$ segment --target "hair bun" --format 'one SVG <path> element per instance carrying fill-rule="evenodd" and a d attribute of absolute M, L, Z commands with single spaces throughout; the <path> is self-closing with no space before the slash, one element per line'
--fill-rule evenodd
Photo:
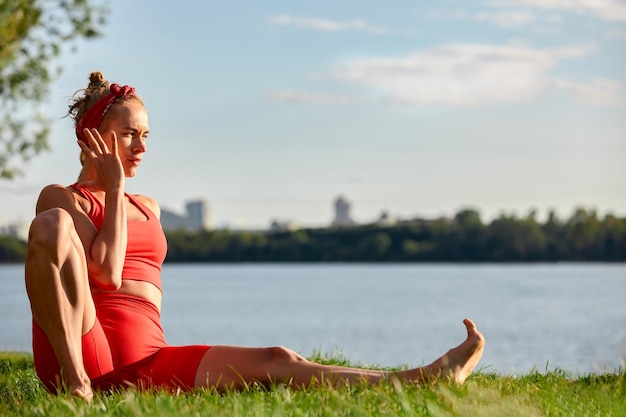
<path fill-rule="evenodd" d="M 92 72 L 89 77 L 89 87 L 95 88 L 105 86 L 105 81 L 104 77 L 102 73 L 98 71 L 99 72 Z"/>

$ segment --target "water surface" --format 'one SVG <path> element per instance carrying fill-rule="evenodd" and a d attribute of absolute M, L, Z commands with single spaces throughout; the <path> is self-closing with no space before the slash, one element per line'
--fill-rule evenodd
<path fill-rule="evenodd" d="M 340 353 L 351 361 L 386 366 L 426 364 L 463 340 L 465 333 L 461 320 L 466 316 L 473 319 L 488 339 L 481 367 L 502 373 L 525 373 L 533 369 L 562 368 L 575 373 L 613 371 L 623 364 L 626 341 L 626 264 L 540 264 L 498 265 L 350 264 L 165 264 L 163 272 L 164 297 L 162 319 L 169 344 L 233 344 L 257 346 L 285 345 L 307 356 L 316 351 Z M 0 295 L 0 350 L 30 350 L 30 312 L 23 285 L 23 267 L 0 265 L 0 278 L 4 289 Z"/>

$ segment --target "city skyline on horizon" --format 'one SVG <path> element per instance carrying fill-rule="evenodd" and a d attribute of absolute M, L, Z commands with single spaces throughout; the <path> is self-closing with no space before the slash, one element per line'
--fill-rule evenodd
<path fill-rule="evenodd" d="M 561 221 L 567 220 L 579 209 L 595 212 L 597 216 L 601 219 L 608 215 L 615 215 L 626 219 L 626 215 L 621 215 L 612 211 L 599 212 L 594 207 L 581 205 L 574 207 L 570 213 L 560 213 L 552 208 L 544 212 L 531 208 L 526 213 L 518 213 L 514 211 L 502 211 L 491 217 L 486 218 L 480 210 L 471 206 L 464 206 L 453 212 L 432 216 L 404 216 L 385 209 L 380 210 L 377 216 L 359 220 L 352 217 L 352 202 L 340 193 L 331 203 L 335 210 L 331 219 L 325 223 L 310 224 L 300 223 L 296 217 L 271 217 L 264 225 L 238 225 L 225 222 L 215 225 L 212 209 L 209 200 L 202 198 L 194 198 L 186 200 L 184 204 L 186 211 L 191 203 L 204 203 L 207 207 L 209 217 L 205 226 L 201 228 L 195 226 L 189 227 L 184 223 L 189 220 L 189 213 L 184 213 L 168 207 L 161 207 L 161 221 L 164 231 L 183 229 L 192 231 L 205 230 L 265 231 L 286 231 L 291 230 L 342 227 L 354 227 L 378 224 L 382 226 L 390 226 L 400 223 L 425 220 L 453 219 L 455 215 L 464 210 L 473 210 L 477 211 L 483 224 L 487 225 L 501 216 L 513 216 L 519 219 L 525 218 L 533 214 L 533 218 L 539 223 L 545 223 L 552 212 Z M 4 235 L 15 236 L 27 240 L 29 221 L 19 219 L 0 224 L 0 236 Z M 336 205 L 341 198 L 348 206 L 348 222 L 337 221 L 343 217 Z"/>

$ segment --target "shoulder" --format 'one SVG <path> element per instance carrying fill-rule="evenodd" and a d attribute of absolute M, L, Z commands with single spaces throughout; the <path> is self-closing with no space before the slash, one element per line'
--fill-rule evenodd
<path fill-rule="evenodd" d="M 71 188 L 58 184 L 51 184 L 42 189 L 39 195 L 37 203 L 37 213 L 53 208 L 63 208 L 67 210 L 75 210 L 80 207 L 83 210 L 82 204 L 77 204 L 77 200 L 76 195 Z"/>
<path fill-rule="evenodd" d="M 160 208 L 157 202 L 153 199 L 149 197 L 142 195 L 134 195 L 132 196 L 148 208 L 154 213 L 156 217 L 160 219 Z"/>
<path fill-rule="evenodd" d="M 41 190 L 40 195 L 41 196 L 50 196 L 55 195 L 60 193 L 62 194 L 70 190 L 66 186 L 59 184 L 51 184 L 46 186 Z"/>

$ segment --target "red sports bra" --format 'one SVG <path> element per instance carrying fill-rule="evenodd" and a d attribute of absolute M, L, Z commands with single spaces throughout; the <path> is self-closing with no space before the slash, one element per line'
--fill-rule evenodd
<path fill-rule="evenodd" d="M 151 210 L 131 195 L 125 193 L 131 203 L 135 206 L 147 217 L 147 221 L 128 220 L 127 225 L 128 234 L 126 255 L 122 273 L 122 279 L 150 282 L 162 291 L 160 271 L 167 251 L 167 242 L 159 221 Z M 98 231 L 101 227 L 104 219 L 104 205 L 86 188 L 74 184 L 69 186 L 90 202 L 90 210 L 87 214 Z"/>

